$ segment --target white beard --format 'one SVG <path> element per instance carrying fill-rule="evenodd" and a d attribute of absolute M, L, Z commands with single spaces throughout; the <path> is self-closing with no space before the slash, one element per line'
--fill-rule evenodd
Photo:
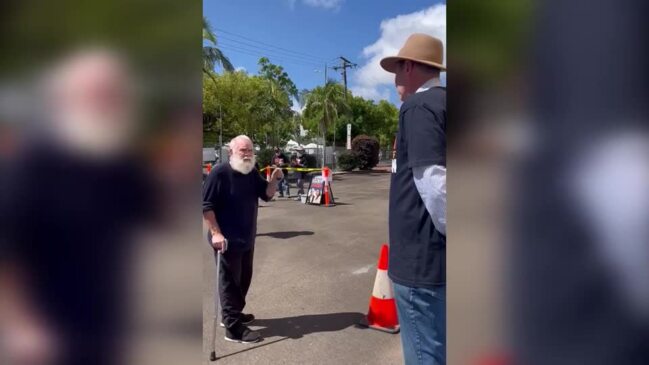
<path fill-rule="evenodd" d="M 83 112 L 81 113 L 70 113 L 60 118 L 56 126 L 56 131 L 62 143 L 71 148 L 81 153 L 88 154 L 97 157 L 113 155 L 122 151 L 126 148 L 130 141 L 134 126 L 129 120 L 116 116 L 98 116 Z"/>
<path fill-rule="evenodd" d="M 255 167 L 256 158 L 254 155 L 251 159 L 245 160 L 236 156 L 231 156 L 230 160 L 230 164 L 233 169 L 245 175 L 249 174 Z"/>

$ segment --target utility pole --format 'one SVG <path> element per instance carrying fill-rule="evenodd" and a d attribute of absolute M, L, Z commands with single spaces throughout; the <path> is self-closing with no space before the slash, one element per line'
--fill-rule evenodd
<path fill-rule="evenodd" d="M 343 80 L 345 91 L 345 97 L 347 97 L 347 68 L 353 68 L 357 67 L 357 64 L 353 63 L 345 58 L 341 56 L 339 58 L 341 61 L 341 65 L 332 68 L 336 70 L 341 70 L 341 74 L 343 78 Z"/>
<path fill-rule="evenodd" d="M 353 63 L 340 55 L 341 65 L 332 68 L 335 70 L 341 70 L 341 74 L 343 78 L 345 97 L 347 99 L 347 68 L 353 68 L 357 67 L 357 64 Z M 334 120 L 333 146 L 334 152 L 334 170 L 335 168 L 335 151 L 336 145 L 335 147 L 336 135 L 336 120 Z"/>

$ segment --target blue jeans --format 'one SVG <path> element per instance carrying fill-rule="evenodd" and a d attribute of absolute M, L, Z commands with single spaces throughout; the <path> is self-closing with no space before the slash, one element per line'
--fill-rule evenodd
<path fill-rule="evenodd" d="M 400 326 L 401 336 L 405 365 L 446 365 L 446 305 L 445 301 L 446 293 L 445 285 L 438 286 L 433 289 L 415 288 L 404 286 L 394 283 L 394 290 Z"/>
<path fill-rule="evenodd" d="M 284 194 L 284 190 L 286 190 L 287 197 L 288 196 L 290 196 L 290 190 L 288 182 L 285 177 L 283 179 L 279 181 L 278 188 L 280 195 L 282 195 Z"/>

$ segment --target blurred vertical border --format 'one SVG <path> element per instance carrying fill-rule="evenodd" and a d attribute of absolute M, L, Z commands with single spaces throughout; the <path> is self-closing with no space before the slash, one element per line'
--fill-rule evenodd
<path fill-rule="evenodd" d="M 166 364 L 197 363 L 201 361 L 202 314 L 201 299 L 202 274 L 198 246 L 203 240 L 200 216 L 198 211 L 201 181 L 200 169 L 202 140 L 201 101 L 202 63 L 201 42 L 202 2 L 195 0 L 128 0 L 93 1 L 75 0 L 45 1 L 20 0 L 0 2 L 0 163 L 19 159 L 21 151 L 29 147 L 39 133 L 39 118 L 51 114 L 38 97 L 36 89 L 47 68 L 79 50 L 96 47 L 113 50 L 123 56 L 132 72 L 138 95 L 138 134 L 132 146 L 135 153 L 131 162 L 153 182 L 150 193 L 155 196 L 155 221 L 137 227 L 137 246 L 128 259 L 128 271 L 122 282 L 124 297 L 119 299 L 128 310 L 128 332 L 120 339 L 122 358 L 132 364 Z M 78 272 L 79 276 L 92 275 L 92 272 Z M 43 164 L 49 164 L 48 156 L 43 156 Z"/>

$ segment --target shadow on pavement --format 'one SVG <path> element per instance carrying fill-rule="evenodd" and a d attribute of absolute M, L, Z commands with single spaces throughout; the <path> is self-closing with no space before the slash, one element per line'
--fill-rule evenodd
<path fill-rule="evenodd" d="M 334 313 L 311 315 L 306 315 L 291 317 L 267 319 L 256 319 L 253 325 L 256 326 L 266 327 L 259 330 L 262 336 L 266 338 L 278 336 L 296 339 L 312 333 L 341 331 L 349 327 L 356 326 L 365 315 L 361 313 L 351 312 L 344 312 L 340 313 Z"/>
<path fill-rule="evenodd" d="M 334 313 L 267 319 L 256 319 L 251 326 L 258 327 L 266 327 L 259 330 L 263 339 L 259 344 L 234 352 L 219 356 L 218 359 L 222 359 L 276 343 L 288 339 L 297 339 L 309 334 L 320 332 L 329 332 L 340 331 L 352 326 L 356 328 L 364 329 L 365 327 L 357 325 L 364 317 L 363 313 L 343 312 L 341 313 Z M 281 337 L 270 341 L 265 339 L 276 336 Z"/>
<path fill-rule="evenodd" d="M 217 357 L 217 360 L 240 354 L 249 351 L 262 347 L 270 345 L 287 339 L 287 337 L 283 337 L 285 338 L 280 338 L 276 340 L 270 341 L 269 342 L 262 340 L 259 345 L 257 345 L 250 347 L 245 348 L 239 351 L 234 352 L 220 356 Z"/>
<path fill-rule="evenodd" d="M 337 206 L 349 206 L 353 205 L 353 204 L 341 202 L 335 202 L 334 207 Z"/>
<path fill-rule="evenodd" d="M 257 234 L 257 237 L 266 236 L 279 239 L 286 239 L 293 238 L 299 236 L 307 236 L 314 235 L 314 231 L 287 231 L 283 232 L 273 232 Z"/>

